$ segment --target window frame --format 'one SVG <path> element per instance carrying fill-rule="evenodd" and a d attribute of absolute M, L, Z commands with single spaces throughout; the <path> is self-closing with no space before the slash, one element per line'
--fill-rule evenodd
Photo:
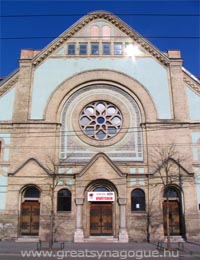
<path fill-rule="evenodd" d="M 109 42 L 103 42 L 102 45 L 102 55 L 109 56 L 107 55 L 111 55 L 111 43 Z M 104 48 L 106 45 L 109 46 L 109 51 L 110 52 L 106 53 L 106 49 Z"/>
<path fill-rule="evenodd" d="M 141 188 L 137 188 L 133 190 L 132 189 L 131 196 L 131 211 L 134 212 L 145 212 L 146 210 L 146 203 L 145 194 L 144 190 L 140 189 Z M 144 195 L 142 196 L 140 195 L 139 197 L 138 195 L 136 196 L 134 195 L 134 191 L 136 193 L 138 191 L 139 191 Z M 137 208 L 136 204 L 142 205 L 138 208 Z"/>
<path fill-rule="evenodd" d="M 65 188 L 62 189 L 57 192 L 57 212 L 71 212 L 72 210 L 72 195 L 70 190 Z M 70 194 L 66 196 L 59 196 L 59 193 L 63 192 L 61 191 L 66 191 Z M 67 206 L 66 207 L 66 208 L 63 207 Z"/>
<path fill-rule="evenodd" d="M 79 55 L 81 56 L 88 55 L 88 42 L 79 42 Z M 85 50 L 82 54 L 83 49 L 82 49 L 84 46 L 85 49 L 83 50 Z"/>
<path fill-rule="evenodd" d="M 68 43 L 67 46 L 67 55 L 76 55 L 76 43 Z M 73 53 L 69 53 L 70 49 L 69 50 L 69 46 L 73 46 L 74 48 L 74 52 Z"/>
<path fill-rule="evenodd" d="M 90 45 L 90 55 L 95 56 L 95 55 L 99 55 L 100 53 L 100 44 L 98 43 L 91 42 Z M 97 51 L 99 51 L 97 53 L 93 53 L 93 47 L 96 46 L 98 47 Z"/>
<path fill-rule="evenodd" d="M 123 55 L 123 43 L 121 42 L 114 42 L 114 55 L 118 55 L 116 56 L 120 55 L 118 56 Z M 115 48 L 119 46 L 120 46 L 120 48 Z"/>

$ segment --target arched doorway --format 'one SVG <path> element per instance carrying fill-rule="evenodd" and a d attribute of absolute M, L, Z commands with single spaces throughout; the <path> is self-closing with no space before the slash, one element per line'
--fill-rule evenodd
<path fill-rule="evenodd" d="M 116 233 L 115 227 L 116 219 L 116 199 L 117 195 L 116 190 L 113 184 L 106 180 L 97 180 L 99 181 L 94 181 L 87 189 L 87 197 L 89 217 L 89 236 L 114 236 Z"/>
<path fill-rule="evenodd" d="M 20 225 L 20 234 L 22 235 L 33 236 L 37 236 L 39 233 L 39 227 L 40 209 L 40 205 L 39 201 L 40 197 L 40 192 L 36 187 L 32 186 L 26 188 L 22 194 L 21 214 Z"/>
<path fill-rule="evenodd" d="M 175 187 L 170 187 L 165 188 L 163 196 L 164 197 L 163 206 L 163 219 L 164 231 L 164 235 L 167 236 L 168 230 L 169 227 L 169 235 L 172 236 L 178 236 L 183 235 L 183 231 L 182 214 L 181 195 L 180 190 Z"/>
<path fill-rule="evenodd" d="M 90 235 L 100 235 L 98 236 L 105 235 L 113 235 L 113 229 L 112 210 L 112 202 L 102 201 L 98 201 L 100 202 L 92 202 L 90 206 Z M 95 189 L 94 188 L 93 193 L 100 194 L 99 196 L 105 195 L 110 193 L 110 191 L 104 187 L 99 187 Z M 103 198 L 106 199 L 106 198 L 107 197 Z"/>

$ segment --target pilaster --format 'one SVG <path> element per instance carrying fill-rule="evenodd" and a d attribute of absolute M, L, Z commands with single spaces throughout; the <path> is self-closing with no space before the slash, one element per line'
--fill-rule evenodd
<path fill-rule="evenodd" d="M 176 50 L 171 50 L 173 51 L 168 51 L 168 55 L 170 60 L 170 71 L 172 90 L 172 98 L 174 114 L 174 119 L 180 121 L 188 121 L 189 119 L 189 113 L 187 104 L 187 100 L 186 91 L 183 80 L 182 64 L 182 60 L 180 51 Z"/>
<path fill-rule="evenodd" d="M 84 242 L 83 226 L 82 223 L 82 210 L 84 199 L 82 198 L 77 198 L 75 199 L 76 207 L 76 227 L 74 235 L 74 242 Z"/>
<path fill-rule="evenodd" d="M 128 241 L 128 236 L 126 220 L 126 198 L 120 198 L 118 199 L 119 207 L 120 217 L 119 234 L 119 242 L 127 243 Z"/>
<path fill-rule="evenodd" d="M 13 115 L 13 121 L 16 122 L 23 122 L 27 121 L 28 117 L 29 102 L 30 96 L 31 85 L 32 77 L 32 61 L 33 51 L 23 50 L 22 49 L 21 56 L 19 62 L 20 71 L 19 72 L 19 80 L 17 86 L 15 95 L 15 99 Z"/>

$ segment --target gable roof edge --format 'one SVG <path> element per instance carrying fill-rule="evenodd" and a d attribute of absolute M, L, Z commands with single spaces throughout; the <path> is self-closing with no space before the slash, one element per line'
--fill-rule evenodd
<path fill-rule="evenodd" d="M 54 51 L 59 48 L 61 44 L 62 44 L 68 40 L 76 33 L 86 25 L 90 22 L 97 19 L 104 19 L 110 22 L 117 27 L 129 37 L 133 39 L 136 42 L 143 48 L 153 56 L 165 65 L 168 65 L 170 62 L 168 57 L 159 50 L 151 43 L 127 24 L 118 17 L 113 14 L 109 12 L 103 11 L 96 11 L 87 14 L 81 18 L 59 36 L 55 39 L 49 44 L 39 53 L 34 57 L 32 61 L 34 66 L 36 66 L 46 58 Z"/>
<path fill-rule="evenodd" d="M 101 157 L 105 159 L 110 166 L 117 172 L 120 177 L 126 176 L 126 174 L 121 172 L 121 171 L 111 160 L 105 153 L 101 152 L 99 153 L 98 153 L 92 157 L 88 164 L 75 176 L 79 177 L 83 176 L 84 173 L 93 165 L 95 161 Z"/>
<path fill-rule="evenodd" d="M 177 165 L 184 171 L 189 175 L 192 177 L 193 175 L 194 177 L 194 173 L 189 172 L 187 169 L 182 166 L 179 162 L 174 159 L 170 157 L 171 158 L 168 158 L 162 162 L 162 164 L 155 169 L 151 174 L 152 175 L 153 175 L 162 168 L 165 163 L 171 160 L 172 161 Z"/>
<path fill-rule="evenodd" d="M 11 74 L 3 80 L 0 83 L 0 96 L 2 95 L 8 90 L 16 83 L 17 83 L 17 82 L 19 78 L 19 69 L 16 70 Z"/>
<path fill-rule="evenodd" d="M 39 165 L 39 167 L 41 167 L 50 177 L 51 173 L 47 170 L 49 169 L 47 169 L 36 159 L 34 158 L 30 158 L 27 160 L 19 167 L 12 173 L 8 173 L 9 176 L 13 176 L 23 168 L 26 166 L 24 165 L 26 165 L 31 161 L 37 162 L 35 163 Z"/>

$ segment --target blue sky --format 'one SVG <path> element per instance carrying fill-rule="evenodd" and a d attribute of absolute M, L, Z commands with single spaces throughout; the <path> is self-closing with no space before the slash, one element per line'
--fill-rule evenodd
<path fill-rule="evenodd" d="M 0 77 L 4 77 L 8 75 L 18 68 L 18 61 L 21 49 L 34 49 L 38 50 L 42 49 L 49 43 L 85 14 L 92 11 L 99 10 L 109 11 L 115 14 L 147 39 L 161 51 L 165 51 L 175 49 L 180 49 L 182 54 L 184 67 L 196 76 L 200 76 L 200 1 L 186 0 L 164 0 L 160 1 L 140 0 L 96 0 L 84 1 L 76 0 L 72 1 L 66 0 L 61 1 L 51 0 L 33 0 L 19 1 L 5 0 L 7 1 L 0 0 L 0 4 L 1 16 L 0 21 L 1 25 L 0 30 Z"/>

